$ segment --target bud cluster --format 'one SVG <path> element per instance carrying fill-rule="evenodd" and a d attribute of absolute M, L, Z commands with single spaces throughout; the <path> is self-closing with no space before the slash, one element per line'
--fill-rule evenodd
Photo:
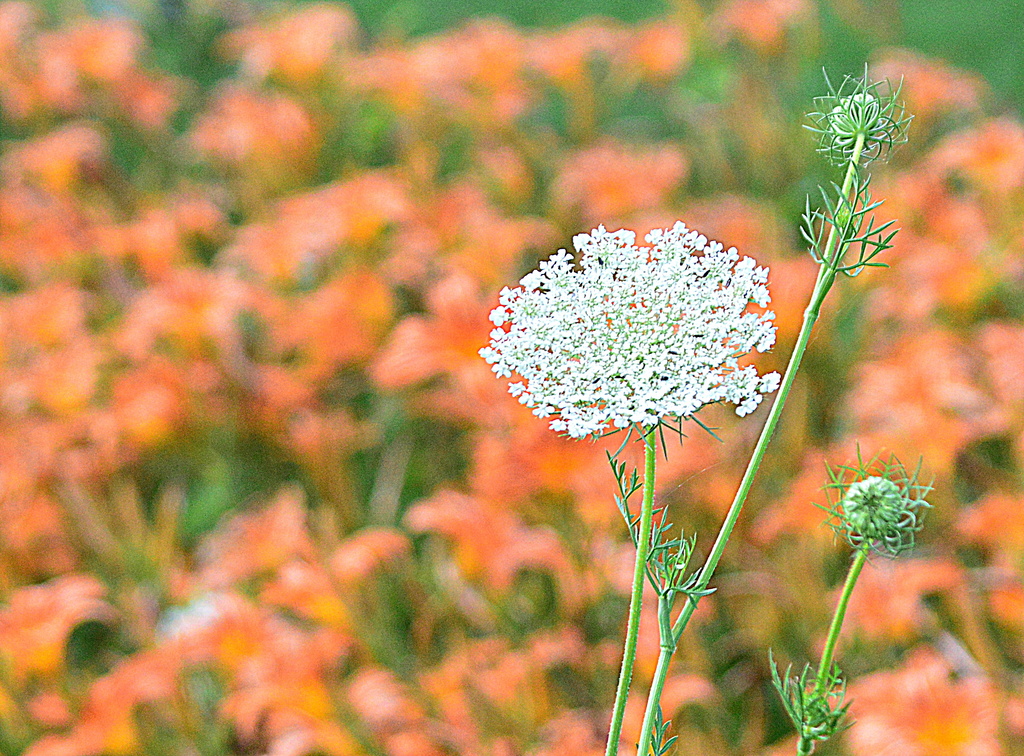
<path fill-rule="evenodd" d="M 893 148 L 906 141 L 906 129 L 911 119 L 899 98 L 901 85 L 894 88 L 887 82 L 869 82 L 866 72 L 863 78 L 847 76 L 837 89 L 825 75 L 829 93 L 815 99 L 817 110 L 809 114 L 813 125 L 806 127 L 820 137 L 818 151 L 826 155 L 833 164 L 842 165 L 855 158 L 862 164 L 886 158 Z M 862 149 L 857 149 L 858 141 Z"/>
<path fill-rule="evenodd" d="M 774 660 L 769 653 L 774 688 L 779 694 L 784 708 L 798 733 L 798 756 L 807 756 L 813 752 L 817 744 L 822 743 L 850 726 L 845 720 L 849 704 L 844 702 L 846 689 L 845 682 L 835 664 L 824 677 L 819 679 L 808 664 L 799 677 L 791 674 L 792 666 L 787 668 L 785 674 L 780 675 Z"/>
<path fill-rule="evenodd" d="M 891 247 L 896 232 L 891 221 L 876 225 L 873 212 L 882 202 L 871 201 L 870 178 L 863 167 L 875 160 L 886 158 L 897 145 L 906 141 L 906 130 L 910 121 L 899 98 L 900 89 L 891 87 L 888 82 L 870 82 L 865 71 L 864 78 L 846 77 L 838 90 L 827 79 L 829 94 L 815 99 L 819 110 L 808 114 L 812 124 L 805 127 L 818 135 L 820 152 L 833 162 L 848 168 L 843 183 L 820 188 L 824 207 L 813 210 L 808 197 L 801 227 L 801 232 L 815 261 L 826 266 L 835 274 L 841 273 L 853 277 L 868 267 L 885 267 L 874 257 Z"/>
<path fill-rule="evenodd" d="M 831 481 L 825 489 L 834 492 L 826 509 L 833 516 L 829 524 L 837 534 L 842 535 L 854 549 L 866 548 L 886 556 L 895 556 L 913 547 L 916 534 L 921 528 L 923 510 L 931 506 L 923 499 L 931 489 L 930 485 L 919 483 L 920 468 L 909 474 L 897 458 L 891 457 L 884 462 L 876 458 L 865 463 L 858 454 L 857 465 L 841 466 L 829 470 Z"/>

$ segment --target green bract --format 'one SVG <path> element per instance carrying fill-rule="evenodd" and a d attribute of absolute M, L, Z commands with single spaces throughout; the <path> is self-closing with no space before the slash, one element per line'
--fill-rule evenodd
<path fill-rule="evenodd" d="M 820 137 L 818 151 L 826 155 L 833 164 L 843 165 L 857 153 L 857 160 L 863 164 L 885 158 L 894 147 L 906 141 L 906 129 L 911 119 L 899 98 L 901 85 L 894 89 L 888 81 L 869 82 L 866 71 L 863 77 L 846 77 L 839 87 L 835 88 L 826 76 L 829 93 L 816 99 L 817 111 L 809 114 L 813 124 L 806 127 Z M 858 152 L 857 146 L 860 141 L 863 149 Z"/>
<path fill-rule="evenodd" d="M 813 753 L 816 744 L 824 742 L 851 725 L 845 720 L 850 704 L 845 702 L 846 684 L 837 666 L 831 665 L 827 671 L 819 676 L 807 664 L 800 676 L 792 675 L 792 666 L 781 675 L 769 650 L 769 659 L 774 687 L 779 694 L 784 708 L 799 736 L 797 756 L 805 756 Z"/>
<path fill-rule="evenodd" d="M 854 549 L 868 548 L 882 554 L 895 556 L 913 546 L 915 535 L 921 528 L 921 509 L 930 507 L 924 498 L 931 489 L 930 485 L 919 483 L 919 469 L 909 475 L 898 459 L 892 457 L 883 462 L 876 458 L 866 463 L 859 457 L 856 465 L 842 466 L 829 470 L 831 481 L 826 488 L 838 492 L 835 502 L 826 507 L 833 517 L 830 523 L 836 533 L 843 535 Z"/>

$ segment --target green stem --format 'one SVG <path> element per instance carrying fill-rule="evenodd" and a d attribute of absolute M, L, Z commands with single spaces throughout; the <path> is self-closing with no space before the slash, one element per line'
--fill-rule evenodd
<path fill-rule="evenodd" d="M 827 695 L 829 691 L 826 684 L 829 680 L 835 650 L 851 595 L 865 563 L 870 549 L 865 547 L 859 549 L 849 571 L 828 632 L 825 646 L 819 666 L 814 691 L 819 696 Z M 797 747 L 797 756 L 808 756 L 813 753 L 815 746 L 815 738 L 809 735 L 801 735 Z"/>
<path fill-rule="evenodd" d="M 638 636 L 643 590 L 646 574 L 646 565 L 649 553 L 653 519 L 653 503 L 656 462 L 656 428 L 644 434 L 645 454 L 645 466 L 642 505 L 637 544 L 637 549 L 624 649 L 605 756 L 617 756 L 626 702 L 633 671 Z"/>
<path fill-rule="evenodd" d="M 869 548 L 860 548 L 850 568 L 837 606 L 832 621 L 819 667 L 815 689 L 819 694 L 824 693 L 824 683 L 827 679 L 832 663 L 835 649 L 852 592 L 864 565 L 869 551 Z"/>
<path fill-rule="evenodd" d="M 654 721 L 667 675 L 670 662 L 675 650 L 674 637 L 669 626 L 668 616 L 671 609 L 671 603 L 663 595 L 659 600 L 659 614 L 664 614 L 665 620 L 661 626 L 661 646 L 650 693 L 648 699 L 641 730 L 641 735 L 637 752 L 638 756 L 642 756 L 649 753 L 654 732 Z"/>
<path fill-rule="evenodd" d="M 774 432 L 803 357 L 814 325 L 818 318 L 821 306 L 835 278 L 837 266 L 832 264 L 832 252 L 836 239 L 834 225 L 830 230 L 811 300 L 805 312 L 802 326 L 794 349 L 768 418 L 756 445 L 733 502 L 728 512 L 712 549 L 701 571 L 696 585 L 697 591 L 706 588 L 719 562 L 762 461 L 768 445 Z M 844 196 L 849 192 L 863 146 L 864 139 L 860 135 L 856 144 L 856 148 L 847 170 L 842 189 Z M 690 597 L 673 629 L 677 641 L 696 607 L 697 600 Z"/>
<path fill-rule="evenodd" d="M 819 316 L 821 306 L 834 281 L 843 250 L 832 253 L 837 241 L 835 225 L 829 232 L 815 284 L 793 352 L 766 422 L 759 437 L 734 499 L 727 513 L 711 551 L 699 573 L 693 593 L 706 589 L 723 554 L 775 430 L 804 355 L 814 326 Z M 653 711 L 657 708 L 669 666 L 667 662 L 663 667 L 659 665 L 647 702 L 638 756 L 648 756 L 642 747 L 650 742 L 649 723 L 653 722 Z M 699 599 L 690 594 L 673 626 L 671 643 L 662 643 L 663 651 L 667 646 L 674 649 L 694 612 Z M 864 136 L 859 134 L 847 169 L 841 191 L 848 197 L 864 146 Z"/>

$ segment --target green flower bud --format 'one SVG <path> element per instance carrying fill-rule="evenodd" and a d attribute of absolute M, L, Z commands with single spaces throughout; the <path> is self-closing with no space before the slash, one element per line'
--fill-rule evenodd
<path fill-rule="evenodd" d="M 899 89 L 894 90 L 885 82 L 870 82 L 866 75 L 861 78 L 847 77 L 837 90 L 829 83 L 829 94 L 816 100 L 819 110 L 809 115 L 813 124 L 807 128 L 819 135 L 820 142 L 819 151 L 827 155 L 837 165 L 853 159 L 856 152 L 859 163 L 865 163 L 884 157 L 897 145 L 906 140 L 905 132 L 910 120 L 899 100 Z"/>
<path fill-rule="evenodd" d="M 873 476 L 850 484 L 841 503 L 844 515 L 853 530 L 865 537 L 873 539 L 884 538 L 886 534 L 898 529 L 904 513 L 905 504 L 899 487 L 890 480 L 877 476 Z"/>
<path fill-rule="evenodd" d="M 883 463 L 876 458 L 865 464 L 859 457 L 857 465 L 841 466 L 829 472 L 832 481 L 826 488 L 839 492 L 835 503 L 826 508 L 833 516 L 830 523 L 836 533 L 844 536 L 854 549 L 869 548 L 879 553 L 894 556 L 912 547 L 921 525 L 920 509 L 929 507 L 924 498 L 932 486 L 918 483 L 918 470 L 909 476 L 901 463 L 894 457 Z"/>
<path fill-rule="evenodd" d="M 843 203 L 836 212 L 835 220 L 835 224 L 840 230 L 844 229 L 851 219 L 852 215 L 849 205 Z"/>
<path fill-rule="evenodd" d="M 774 687 L 779 694 L 783 706 L 799 735 L 798 756 L 804 756 L 814 752 L 816 744 L 826 741 L 848 726 L 844 722 L 849 706 L 845 701 L 845 682 L 837 666 L 833 665 L 824 679 L 820 680 L 808 664 L 800 676 L 791 675 L 792 667 L 788 667 L 781 675 L 769 651 L 769 659 Z"/>

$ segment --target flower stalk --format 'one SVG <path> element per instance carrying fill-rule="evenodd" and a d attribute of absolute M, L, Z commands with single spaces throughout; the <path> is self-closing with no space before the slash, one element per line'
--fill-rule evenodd
<path fill-rule="evenodd" d="M 778 391 L 733 500 L 714 543 L 679 614 L 668 632 L 668 622 L 661 622 L 661 651 L 647 701 L 637 755 L 650 756 L 656 721 L 661 721 L 660 701 L 673 653 L 702 596 L 711 592 L 708 586 L 734 529 L 777 426 L 823 304 L 839 273 L 852 277 L 869 267 L 885 265 L 874 261 L 875 256 L 889 247 L 896 231 L 890 229 L 892 221 L 876 227 L 869 213 L 881 203 L 872 203 L 868 190 L 869 178 L 860 178 L 859 166 L 883 156 L 904 138 L 904 131 L 909 120 L 898 101 L 898 90 L 885 95 L 865 77 L 861 80 L 848 78 L 836 92 L 829 82 L 830 94 L 819 100 L 822 112 L 810 115 L 815 125 L 809 128 L 821 136 L 821 149 L 832 161 L 846 166 L 842 186 L 834 185 L 835 196 L 821 190 L 826 210 L 805 211 L 802 233 L 809 244 L 812 257 L 819 263 L 819 270 L 797 340 Z M 826 675 L 818 675 L 818 684 L 826 684 L 825 698 L 836 685 L 825 666 Z M 842 618 L 838 613 L 831 639 L 827 657 L 831 657 Z M 866 557 L 859 553 L 849 586 L 850 591 Z M 845 591 L 840 611 L 844 613 L 850 594 Z M 846 261 L 848 250 L 855 249 L 856 259 Z M 845 91 L 852 84 L 852 94 Z"/>
<path fill-rule="evenodd" d="M 713 547 L 700 571 L 696 586 L 698 590 L 707 588 L 738 520 L 779 420 L 803 358 L 813 328 L 819 317 L 822 304 L 836 278 L 836 263 L 841 257 L 842 250 L 832 253 L 838 234 L 833 226 L 826 242 L 825 253 L 794 349 L 777 394 L 730 508 L 727 513 Z M 671 638 L 663 639 L 656 672 L 648 698 L 638 749 L 638 756 L 645 756 L 649 753 L 655 716 L 667 676 L 671 657 L 685 628 L 697 607 L 700 593 L 690 595 L 671 629 Z M 842 189 L 844 195 L 849 193 L 863 148 L 862 139 L 851 156 Z"/>
<path fill-rule="evenodd" d="M 624 714 L 633 671 L 638 637 L 645 574 L 650 548 L 653 523 L 653 499 L 655 480 L 657 449 L 655 429 L 651 429 L 642 437 L 645 448 L 645 464 L 641 512 L 636 537 L 636 554 L 623 657 L 621 664 L 605 756 L 617 756 Z"/>
<path fill-rule="evenodd" d="M 844 722 L 848 706 L 844 704 L 845 682 L 834 660 L 834 654 L 852 592 L 871 551 L 870 546 L 863 546 L 857 550 L 849 570 L 829 628 L 825 646 L 813 684 L 809 681 L 810 665 L 806 666 L 800 678 L 790 676 L 791 668 L 787 669 L 784 677 L 780 677 L 772 659 L 771 665 L 774 685 L 782 698 L 783 705 L 797 729 L 799 737 L 796 749 L 797 756 L 811 756 L 818 743 L 826 741 L 850 725 Z"/>
<path fill-rule="evenodd" d="M 832 482 L 825 487 L 827 491 L 838 492 L 838 501 L 824 508 L 831 516 L 830 526 L 849 543 L 855 552 L 832 619 L 816 675 L 812 677 L 810 664 L 799 677 L 790 677 L 791 667 L 781 677 L 772 659 L 771 664 L 774 685 L 781 697 L 783 705 L 798 733 L 797 756 L 810 756 L 818 744 L 826 741 L 850 725 L 844 722 L 848 706 L 844 704 L 845 682 L 834 659 L 836 647 L 852 592 L 869 555 L 873 552 L 894 558 L 913 545 L 915 536 L 921 525 L 921 510 L 929 507 L 924 498 L 931 486 L 919 483 L 920 467 L 910 476 L 895 457 L 884 462 L 876 457 L 865 464 L 859 453 L 856 465 L 843 465 L 828 471 Z"/>
<path fill-rule="evenodd" d="M 825 693 L 824 687 L 827 676 L 832 667 L 834 654 L 852 592 L 866 561 L 870 548 L 866 546 L 859 548 L 849 570 L 832 620 L 819 666 L 815 690 L 820 694 Z"/>

